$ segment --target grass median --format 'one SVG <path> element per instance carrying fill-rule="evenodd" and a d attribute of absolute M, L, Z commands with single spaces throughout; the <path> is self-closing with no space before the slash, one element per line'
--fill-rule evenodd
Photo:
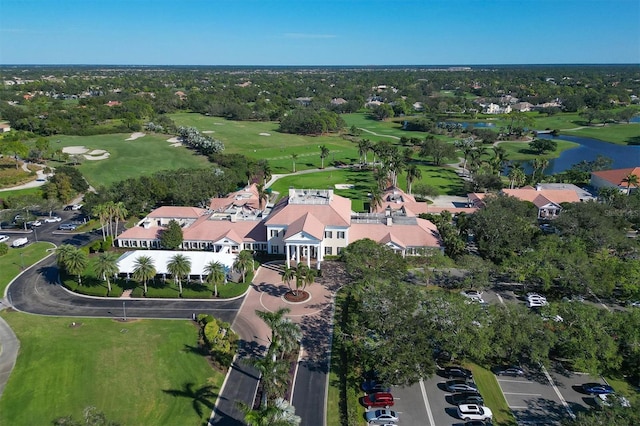
<path fill-rule="evenodd" d="M 474 379 L 483 398 L 485 403 L 493 412 L 493 425 L 498 426 L 516 426 L 517 423 L 509 407 L 502 391 L 498 383 L 494 374 L 490 370 L 468 361 L 464 366 L 472 371 Z"/>
<path fill-rule="evenodd" d="M 55 247 L 52 243 L 44 242 L 36 242 L 20 248 L 10 248 L 6 255 L 0 257 L 0 297 L 4 296 L 5 290 L 10 281 L 14 279 L 21 271 L 40 261 L 50 253 L 47 252 Z"/>

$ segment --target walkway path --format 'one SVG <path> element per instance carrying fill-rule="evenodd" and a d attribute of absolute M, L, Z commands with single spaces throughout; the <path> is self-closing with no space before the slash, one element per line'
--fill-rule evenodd
<path fill-rule="evenodd" d="M 402 138 L 395 136 L 391 135 L 379 134 L 365 128 L 358 128 L 358 129 L 375 136 L 391 138 L 392 139 L 399 140 Z"/>
<path fill-rule="evenodd" d="M 1 397 L 12 370 L 15 364 L 20 345 L 16 335 L 15 334 L 3 318 L 0 318 L 0 397 Z M 4 302 L 1 302 L 5 306 Z"/>
<path fill-rule="evenodd" d="M 14 187 L 1 188 L 0 192 L 14 190 L 24 189 L 37 187 L 41 186 L 45 184 L 47 175 L 43 172 L 44 166 L 42 168 L 36 171 L 36 179 L 33 180 L 24 184 L 13 186 Z M 31 172 L 28 167 L 26 162 L 22 162 L 22 169 L 27 172 Z"/>
<path fill-rule="evenodd" d="M 270 180 L 266 183 L 265 188 L 269 187 L 279 179 L 284 177 L 291 176 L 309 174 L 313 173 L 340 170 L 340 168 L 331 166 L 323 169 L 310 169 L 298 171 L 294 173 L 282 174 L 273 174 Z"/>
<path fill-rule="evenodd" d="M 282 282 L 280 273 L 282 265 L 268 264 L 259 268 L 248 293 L 231 327 L 241 336 L 240 354 L 230 370 L 210 421 L 210 425 L 242 425 L 242 415 L 236 407 L 237 399 L 250 405 L 257 389 L 259 376 L 256 371 L 245 363 L 246 358 L 262 355 L 269 345 L 270 329 L 256 314 L 256 310 L 273 312 L 284 307 L 291 309 L 287 316 L 300 325 L 303 332 L 303 354 L 299 362 L 293 396 L 293 404 L 296 408 L 296 412 L 302 417 L 302 426 L 312 426 L 324 424 L 325 412 L 324 397 L 327 386 L 329 362 L 333 298 L 340 282 L 331 271 L 335 270 L 331 262 L 323 262 L 323 277 L 306 289 L 312 295 L 308 301 L 300 303 L 288 303 L 283 296 L 289 289 Z"/>

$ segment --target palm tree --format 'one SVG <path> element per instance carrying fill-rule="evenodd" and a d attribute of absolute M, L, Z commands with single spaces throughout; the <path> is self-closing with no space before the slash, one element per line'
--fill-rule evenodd
<path fill-rule="evenodd" d="M 412 185 L 414 181 L 422 178 L 422 175 L 420 169 L 414 164 L 410 164 L 412 165 L 407 166 L 406 172 L 406 176 L 408 193 L 411 194 L 412 190 Z"/>
<path fill-rule="evenodd" d="M 285 267 L 282 277 L 282 281 L 287 285 L 290 291 L 292 291 L 291 286 L 291 282 L 295 277 L 295 271 L 294 269 L 289 267 Z"/>
<path fill-rule="evenodd" d="M 535 182 L 538 170 L 542 167 L 541 160 L 540 158 L 534 158 L 531 162 L 532 167 L 533 169 L 532 173 L 531 178 L 532 183 Z"/>
<path fill-rule="evenodd" d="M 629 196 L 631 192 L 631 190 L 630 192 L 631 186 L 638 187 L 640 179 L 639 179 L 638 175 L 631 173 L 630 173 L 621 181 L 625 182 L 627 185 L 627 196 Z"/>
<path fill-rule="evenodd" d="M 376 212 L 377 208 L 381 207 L 383 203 L 383 199 L 382 192 L 378 186 L 376 186 L 372 189 L 370 197 L 370 211 L 371 213 Z"/>
<path fill-rule="evenodd" d="M 261 160 L 257 163 L 263 176 L 263 185 L 266 185 L 269 180 L 270 180 L 271 176 L 271 169 L 269 164 L 267 160 Z"/>
<path fill-rule="evenodd" d="M 276 397 L 284 393 L 289 376 L 289 366 L 287 362 L 268 356 L 260 358 L 251 358 L 247 361 L 260 372 L 261 382 L 266 401 L 266 406 L 271 406 Z M 273 423 L 266 423 L 271 426 Z"/>
<path fill-rule="evenodd" d="M 148 280 L 153 278 L 156 274 L 156 270 L 154 265 L 153 260 L 150 256 L 139 256 L 134 263 L 133 277 L 135 281 L 143 281 L 145 296 L 147 292 L 147 284 Z"/>
<path fill-rule="evenodd" d="M 298 157 L 298 154 L 293 153 L 291 156 L 293 163 L 293 173 L 297 172 L 296 171 L 296 161 Z"/>
<path fill-rule="evenodd" d="M 111 293 L 111 285 L 109 277 L 114 276 L 119 272 L 118 262 L 117 264 L 118 257 L 117 253 L 111 252 L 104 252 L 99 255 L 96 262 L 94 266 L 94 271 L 96 275 L 106 281 L 108 288 L 108 292 Z"/>
<path fill-rule="evenodd" d="M 270 339 L 271 345 L 279 346 L 280 332 L 280 325 L 286 321 L 287 321 L 286 314 L 290 313 L 290 308 L 281 308 L 273 312 L 256 310 L 255 312 L 257 316 L 263 320 L 267 326 L 271 329 L 272 335 Z"/>
<path fill-rule="evenodd" d="M 544 174 L 544 170 L 548 167 L 549 163 L 549 160 L 546 158 L 541 158 L 540 161 L 540 169 L 541 179 Z"/>
<path fill-rule="evenodd" d="M 323 146 L 320 146 L 320 151 L 321 165 L 321 169 L 324 169 L 324 160 L 327 156 L 328 157 L 330 151 L 329 150 L 325 145 L 321 145 Z"/>
<path fill-rule="evenodd" d="M 79 285 L 81 285 L 81 276 L 87 266 L 88 262 L 88 257 L 85 251 L 79 248 L 73 248 L 73 249 L 68 251 L 68 252 L 65 256 L 64 264 L 65 268 L 68 273 L 73 275 L 77 275 Z"/>
<path fill-rule="evenodd" d="M 62 244 L 55 249 L 57 263 L 59 267 L 66 269 L 66 262 L 68 258 L 70 253 L 77 248 L 69 244 Z"/>
<path fill-rule="evenodd" d="M 117 236 L 118 230 L 119 220 L 125 220 L 128 214 L 128 212 L 123 202 L 118 202 L 113 205 L 112 210 L 113 217 L 115 218 L 115 233 L 112 240 L 112 247 L 115 246 L 115 237 Z"/>
<path fill-rule="evenodd" d="M 107 218 L 108 224 L 107 233 L 108 237 L 109 235 L 113 236 L 114 235 L 112 225 L 115 209 L 115 203 L 112 201 L 108 201 L 105 205 L 105 209 L 107 213 Z"/>
<path fill-rule="evenodd" d="M 370 148 L 370 141 L 367 139 L 361 139 L 358 143 L 359 159 L 361 164 L 366 162 L 366 155 L 368 151 Z"/>
<path fill-rule="evenodd" d="M 509 165 L 509 169 L 508 177 L 510 180 L 510 188 L 512 189 L 517 186 L 521 186 L 524 182 L 526 178 L 522 164 L 518 162 L 516 162 Z"/>
<path fill-rule="evenodd" d="M 242 282 L 244 282 L 246 273 L 250 268 L 254 271 L 253 260 L 253 256 L 251 252 L 246 250 L 242 250 L 238 255 L 232 267 L 237 271 L 241 273 L 242 278 Z"/>
<path fill-rule="evenodd" d="M 295 407 L 282 398 L 279 397 L 271 404 L 264 405 L 255 410 L 249 405 L 240 401 L 238 403 L 238 407 L 243 414 L 245 423 L 249 426 L 298 426 L 301 422 L 301 418 L 295 414 Z"/>
<path fill-rule="evenodd" d="M 314 283 L 317 276 L 317 272 L 315 269 L 307 268 L 306 274 L 304 276 L 303 285 L 302 289 L 303 291 L 307 288 L 306 287 Z"/>
<path fill-rule="evenodd" d="M 101 224 L 101 228 L 103 239 L 103 241 L 106 241 L 106 223 L 109 213 L 107 209 L 105 204 L 100 204 L 93 207 L 92 214 L 98 218 Z"/>
<path fill-rule="evenodd" d="M 293 293 L 297 296 L 299 290 L 304 287 L 304 282 L 310 268 L 305 264 L 299 262 L 295 269 L 295 285 L 296 289 Z"/>
<path fill-rule="evenodd" d="M 280 350 L 280 358 L 283 359 L 285 355 L 292 352 L 298 348 L 303 336 L 300 326 L 296 323 L 292 322 L 288 317 L 278 327 L 278 335 L 279 333 L 278 346 L 273 348 Z"/>
<path fill-rule="evenodd" d="M 189 258 L 182 254 L 176 254 L 171 258 L 167 264 L 167 269 L 169 273 L 173 276 L 175 281 L 179 287 L 179 292 L 181 296 L 183 291 L 182 284 L 182 278 L 189 275 L 191 271 L 191 262 Z"/>
<path fill-rule="evenodd" d="M 259 209 L 262 210 L 263 202 L 263 201 L 267 200 L 268 202 L 268 197 L 269 195 L 264 185 L 265 184 L 257 184 L 256 186 L 259 204 Z"/>
<path fill-rule="evenodd" d="M 219 262 L 215 261 L 211 261 L 205 265 L 204 271 L 207 275 L 206 282 L 214 285 L 214 296 L 217 297 L 218 295 L 218 285 L 224 283 L 226 279 L 226 274 L 225 267 Z"/>

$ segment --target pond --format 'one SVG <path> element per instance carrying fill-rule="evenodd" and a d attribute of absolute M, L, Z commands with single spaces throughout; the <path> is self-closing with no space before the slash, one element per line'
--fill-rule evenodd
<path fill-rule="evenodd" d="M 542 139 L 556 139 L 578 143 L 578 147 L 567 150 L 561 153 L 560 157 L 549 160 L 549 165 L 545 170 L 545 174 L 553 174 L 562 172 L 568 170 L 574 165 L 582 161 L 593 161 L 600 155 L 613 159 L 612 169 L 635 167 L 640 166 L 640 146 L 627 146 L 614 144 L 601 141 L 596 139 L 583 137 L 560 135 L 555 137 L 549 134 L 539 134 L 538 137 Z M 531 167 L 529 162 L 525 162 L 524 167 L 527 173 L 531 173 Z"/>

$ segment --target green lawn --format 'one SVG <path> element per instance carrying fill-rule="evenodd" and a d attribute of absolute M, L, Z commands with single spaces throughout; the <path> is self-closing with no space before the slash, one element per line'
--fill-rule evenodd
<path fill-rule="evenodd" d="M 196 349 L 198 330 L 191 322 L 172 320 L 138 320 L 124 323 L 108 319 L 82 319 L 43 317 L 13 312 L 1 312 L 2 316 L 16 333 L 21 343 L 20 355 L 0 402 L 0 424 L 17 426 L 46 425 L 59 416 L 72 415 L 78 420 L 85 406 L 94 406 L 111 420 L 126 425 L 204 425 L 209 416 L 224 376 L 211 368 L 206 360 Z M 71 327 L 73 320 L 80 326 Z"/>
<path fill-rule="evenodd" d="M 537 154 L 530 150 L 528 142 L 500 142 L 499 146 L 505 149 L 507 153 L 507 159 L 510 161 L 525 161 L 532 160 L 536 158 L 545 158 L 549 159 L 558 158 L 563 151 L 581 146 L 579 144 L 567 141 L 560 140 L 556 140 L 557 144 L 557 149 L 553 152 L 549 152 L 543 155 Z"/>
<path fill-rule="evenodd" d="M 22 248 L 10 248 L 7 254 L 0 257 L 0 298 L 4 295 L 6 287 L 12 279 L 19 274 L 23 266 L 27 268 L 41 260 L 48 254 L 47 250 L 54 248 L 53 244 L 45 242 L 32 243 Z"/>
<path fill-rule="evenodd" d="M 628 398 L 630 402 L 632 407 L 637 407 L 640 402 L 640 392 L 633 387 L 629 382 L 622 378 L 607 377 L 606 380 L 614 389 L 617 394 L 624 396 Z"/>
<path fill-rule="evenodd" d="M 273 173 L 291 173 L 293 167 L 292 154 L 297 154 L 296 170 L 303 170 L 313 168 L 319 168 L 321 164 L 319 146 L 324 145 L 331 151 L 325 161 L 325 167 L 335 160 L 350 163 L 358 161 L 358 152 L 355 144 L 336 135 L 320 136 L 305 136 L 282 133 L 278 132 L 279 123 L 275 122 L 234 121 L 192 113 L 177 113 L 169 115 L 178 125 L 195 127 L 202 131 L 212 131 L 211 136 L 225 143 L 225 153 L 238 153 L 257 160 L 262 159 L 268 160 Z"/>
<path fill-rule="evenodd" d="M 574 136 L 580 136 L 592 138 L 623 145 L 636 144 L 636 145 L 640 144 L 640 123 L 632 123 L 628 124 L 624 123 L 618 124 L 608 124 L 603 127 L 600 126 L 583 128 L 576 130 L 567 130 L 562 132 L 562 134 Z"/>
<path fill-rule="evenodd" d="M 171 136 L 165 135 L 148 134 L 141 138 L 131 141 L 126 141 L 130 134 L 107 134 L 107 135 L 85 136 L 66 136 L 60 135 L 49 138 L 52 148 L 56 149 L 69 146 L 84 146 L 90 150 L 97 149 L 106 150 L 110 155 L 109 159 L 91 161 L 86 159 L 77 167 L 92 186 L 107 185 L 129 178 L 133 178 L 144 175 L 150 175 L 157 171 L 164 170 L 173 170 L 183 168 L 202 168 L 210 165 L 206 157 L 198 155 L 184 147 L 173 147 L 167 140 Z M 50 165 L 55 167 L 57 162 L 53 160 Z"/>
<path fill-rule="evenodd" d="M 517 423 L 506 401 L 503 393 L 494 375 L 491 371 L 471 362 L 463 364 L 473 372 L 474 379 L 478 387 L 478 389 L 482 395 L 486 405 L 493 411 L 493 424 L 496 426 L 515 426 Z"/>
<path fill-rule="evenodd" d="M 0 199 L 7 199 L 11 197 L 23 196 L 28 195 L 35 195 L 39 197 L 43 195 L 40 187 L 33 187 L 35 188 L 30 188 L 15 190 L 0 191 Z"/>

